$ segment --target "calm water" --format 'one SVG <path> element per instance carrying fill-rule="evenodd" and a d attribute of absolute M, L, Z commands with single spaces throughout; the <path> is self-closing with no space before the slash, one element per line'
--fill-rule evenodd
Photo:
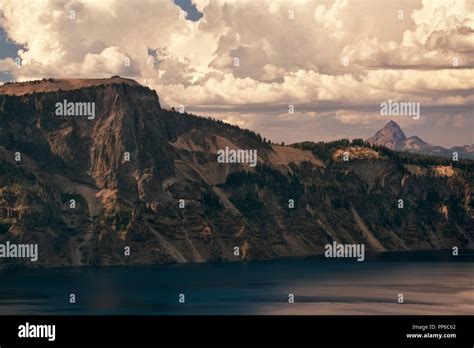
<path fill-rule="evenodd" d="M 172 315 L 195 314 L 474 314 L 474 254 L 456 257 L 444 257 L 431 253 L 427 254 L 392 254 L 388 256 L 368 258 L 366 262 L 344 261 L 321 258 L 238 263 L 200 264 L 135 267 L 98 267 L 22 270 L 0 270 L 0 314 L 161 314 Z M 185 293 L 186 304 L 178 304 L 179 293 Z M 405 304 L 398 304 L 396 296 L 403 292 Z M 69 304 L 69 293 L 76 294 L 76 304 Z M 288 304 L 288 293 L 295 294 L 295 304 Z"/>

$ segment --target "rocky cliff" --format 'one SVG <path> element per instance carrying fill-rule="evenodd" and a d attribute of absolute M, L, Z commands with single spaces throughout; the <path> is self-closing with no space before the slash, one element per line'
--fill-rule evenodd
<path fill-rule="evenodd" d="M 155 92 L 130 80 L 117 77 L 103 80 L 49 80 L 0 86 L 0 243 L 38 243 L 39 249 L 38 266 L 136 264 L 217 261 L 235 261 L 321 254 L 326 243 L 364 243 L 369 251 L 466 248 L 473 247 L 472 183 L 473 163 L 469 161 L 451 163 L 430 158 L 401 157 L 388 149 L 363 142 L 302 143 L 291 146 L 280 146 L 264 142 L 258 134 L 219 121 L 163 109 Z M 217 152 L 226 148 L 233 150 L 256 150 L 258 161 L 255 167 L 242 163 L 218 163 Z M 95 103 L 95 117 L 57 115 L 57 103 Z M 31 265 L 27 260 L 2 259 L 2 266 L 20 263 Z M 403 209 L 399 208 L 399 199 L 403 199 Z"/>

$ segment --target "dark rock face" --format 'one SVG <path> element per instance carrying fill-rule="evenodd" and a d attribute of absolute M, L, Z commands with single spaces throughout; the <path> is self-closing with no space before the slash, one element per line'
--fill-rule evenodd
<path fill-rule="evenodd" d="M 68 88 L 54 89 L 55 81 L 37 85 L 28 94 L 28 86 L 15 86 L 23 93 L 11 93 L 4 87 L 0 95 L 0 243 L 39 243 L 38 266 L 134 264 L 216 261 L 233 261 L 321 254 L 326 243 L 365 243 L 368 251 L 468 248 L 472 247 L 474 225 L 472 213 L 472 162 L 462 162 L 456 167 L 430 161 L 420 163 L 390 155 L 378 149 L 347 142 L 336 142 L 324 145 L 311 143 L 297 144 L 291 147 L 269 145 L 253 132 L 212 120 L 162 109 L 156 93 L 135 83 L 116 79 L 111 82 L 97 83 L 68 81 Z M 55 104 L 65 99 L 69 102 L 95 102 L 95 118 L 55 116 Z M 259 162 L 255 168 L 243 163 L 217 163 L 217 151 L 225 148 L 257 150 Z M 377 141 L 388 140 L 394 144 L 407 139 L 395 123 L 388 130 L 376 135 Z M 352 154 L 348 162 L 341 160 L 340 153 L 346 151 Z M 2 265 L 31 262 L 3 259 Z M 404 209 L 398 209 L 398 199 L 404 199 Z M 15 161 L 16 152 L 21 154 L 21 161 Z M 123 253 L 126 247 L 130 247 L 130 256 Z M 239 247 L 239 256 L 234 254 L 234 247 Z"/>

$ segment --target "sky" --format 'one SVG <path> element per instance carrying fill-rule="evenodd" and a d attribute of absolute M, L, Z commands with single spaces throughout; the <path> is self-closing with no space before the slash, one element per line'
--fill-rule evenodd
<path fill-rule="evenodd" d="M 429 143 L 448 147 L 474 143 L 474 1 L 470 0 L 258 0 L 254 1 L 234 0 L 134 0 L 67 0 L 57 1 L 35 0 L 0 0 L 0 81 L 21 81 L 51 77 L 88 78 L 118 75 L 131 78 L 157 91 L 162 106 L 167 108 L 183 106 L 186 111 L 216 118 L 251 129 L 276 142 L 325 141 L 343 138 L 368 138 L 392 119 L 399 124 L 408 136 L 417 135 Z M 381 104 L 390 101 L 420 103 L 420 117 L 381 115 Z M 15 57 L 20 59 L 21 65 L 15 64 Z"/>

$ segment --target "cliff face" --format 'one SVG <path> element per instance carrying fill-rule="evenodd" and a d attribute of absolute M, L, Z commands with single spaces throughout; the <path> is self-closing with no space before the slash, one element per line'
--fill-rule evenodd
<path fill-rule="evenodd" d="M 39 258 L 35 265 L 133 264 L 255 259 L 320 254 L 327 242 L 363 243 L 372 251 L 472 247 L 473 234 L 472 199 L 472 163 L 468 162 L 458 167 L 410 162 L 408 158 L 396 159 L 376 149 L 347 143 L 321 149 L 317 144 L 289 147 L 266 144 L 255 133 L 216 121 L 162 109 L 156 93 L 130 80 L 116 78 L 109 80 L 50 80 L 32 84 L 18 84 L 0 87 L 0 243 L 39 243 Z M 217 151 L 225 149 L 257 150 L 258 162 L 256 168 L 244 163 L 218 163 Z M 95 118 L 55 115 L 56 103 L 64 102 L 95 102 Z M 29 263 L 25 261 L 3 259 L 2 264 Z M 398 199 L 404 199 L 404 209 L 398 209 Z M 351 154 L 348 162 L 342 160 L 344 152 Z M 130 256 L 124 252 L 124 247 L 130 247 Z M 21 160 L 15 161 L 19 152 Z"/>

